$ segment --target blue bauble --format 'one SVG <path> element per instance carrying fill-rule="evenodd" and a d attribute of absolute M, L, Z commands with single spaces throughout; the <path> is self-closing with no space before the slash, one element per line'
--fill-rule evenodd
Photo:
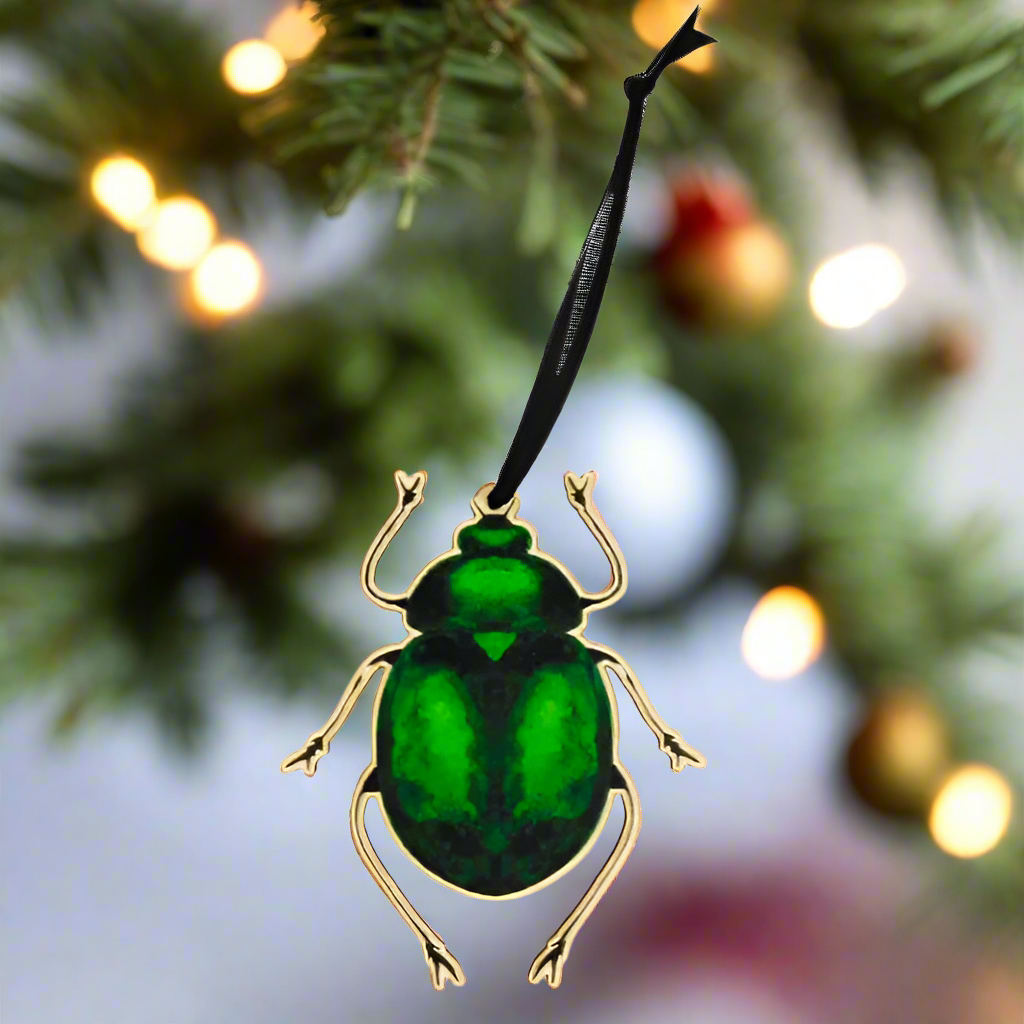
<path fill-rule="evenodd" d="M 604 376 L 577 382 L 545 448 L 521 488 L 522 515 L 538 528 L 542 547 L 563 561 L 585 586 L 596 589 L 606 583 L 607 567 L 591 536 L 572 511 L 565 497 L 562 476 L 567 469 L 579 473 L 595 468 L 599 475 L 594 500 L 624 552 L 629 572 L 629 587 L 622 606 L 650 606 L 695 584 L 720 555 L 732 532 L 737 487 L 731 454 L 715 423 L 690 399 L 662 382 L 641 376 Z"/>

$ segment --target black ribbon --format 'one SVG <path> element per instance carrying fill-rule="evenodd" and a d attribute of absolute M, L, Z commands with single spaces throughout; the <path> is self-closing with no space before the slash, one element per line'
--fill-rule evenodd
<path fill-rule="evenodd" d="M 696 7 L 685 23 L 654 59 L 647 70 L 623 81 L 629 107 L 617 157 L 607 187 L 582 248 L 544 350 L 538 373 L 518 428 L 489 499 L 490 508 L 498 508 L 512 498 L 541 451 L 563 407 L 580 366 L 598 316 L 619 235 L 647 99 L 664 69 L 702 46 L 717 41 L 694 28 L 700 8 Z"/>

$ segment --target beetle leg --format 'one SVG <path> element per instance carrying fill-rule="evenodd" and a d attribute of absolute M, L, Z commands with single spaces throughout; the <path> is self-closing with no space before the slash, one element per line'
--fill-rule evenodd
<path fill-rule="evenodd" d="M 423 494 L 427 479 L 426 471 L 422 471 L 409 475 L 398 469 L 394 475 L 398 495 L 398 499 L 394 510 L 381 528 L 366 554 L 361 569 L 361 579 L 366 594 L 380 607 L 390 610 L 403 610 L 408 594 L 392 594 L 382 591 L 376 583 L 376 572 L 379 561 L 391 542 L 414 510 L 423 500 Z"/>
<path fill-rule="evenodd" d="M 528 973 L 529 982 L 536 985 L 545 979 L 553 989 L 561 984 L 564 965 L 576 936 L 610 886 L 628 858 L 636 842 L 641 822 L 641 810 L 636 788 L 630 776 L 620 764 L 616 763 L 613 770 L 617 776 L 610 790 L 609 800 L 613 800 L 616 794 L 621 796 L 624 809 L 623 827 L 615 847 L 590 887 L 562 925 L 552 936 L 533 962 Z"/>
<path fill-rule="evenodd" d="M 623 556 L 617 543 L 605 524 L 593 501 L 593 491 L 598 476 L 593 470 L 578 477 L 568 471 L 564 478 L 567 495 L 571 504 L 600 545 L 610 564 L 611 581 L 605 590 L 595 594 L 581 594 L 583 606 L 591 610 L 611 605 L 622 597 L 627 588 L 627 572 Z"/>
<path fill-rule="evenodd" d="M 590 650 L 598 666 L 606 670 L 610 669 L 619 679 L 629 694 L 645 722 L 658 739 L 660 749 L 668 755 L 673 771 L 679 772 L 689 764 L 702 769 L 706 766 L 706 758 L 684 741 L 679 733 L 667 725 L 657 712 L 635 674 L 622 658 L 611 649 L 585 639 L 584 643 Z"/>
<path fill-rule="evenodd" d="M 389 668 L 397 658 L 402 645 L 395 645 L 377 650 L 365 660 L 356 671 L 324 726 L 309 737 L 305 746 L 286 757 L 281 765 L 281 771 L 287 773 L 301 768 L 308 777 L 314 776 L 319 759 L 329 751 L 331 741 L 344 724 L 369 681 L 379 670 Z"/>
<path fill-rule="evenodd" d="M 440 936 L 432 930 L 403 894 L 378 857 L 370 841 L 365 824 L 366 805 L 372 796 L 380 799 L 377 786 L 376 764 L 371 764 L 363 773 L 354 793 L 350 816 L 351 831 L 357 852 L 372 877 L 418 939 L 423 950 L 434 988 L 440 992 L 448 979 L 457 987 L 465 984 L 465 976 L 459 963 L 446 947 Z"/>

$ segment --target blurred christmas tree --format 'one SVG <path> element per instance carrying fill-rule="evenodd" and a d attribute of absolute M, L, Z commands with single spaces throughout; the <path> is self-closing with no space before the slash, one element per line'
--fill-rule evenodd
<path fill-rule="evenodd" d="M 287 693 L 337 680 L 346 640 L 304 600 L 302 570 L 363 547 L 390 502 L 391 469 L 473 454 L 506 400 L 501 382 L 530 365 L 530 347 L 543 340 L 610 166 L 624 111 L 621 80 L 641 68 L 690 12 L 674 0 L 458 0 L 307 3 L 282 9 L 261 40 L 235 41 L 175 5 L 111 0 L 0 1 L 0 46 L 29 60 L 26 87 L 4 93 L 0 114 L 16 155 L 0 161 L 0 295 L 6 312 L 95 327 L 102 297 L 118 287 L 141 289 L 169 311 L 165 361 L 126 380 L 125 399 L 101 436 L 41 438 L 21 451 L 15 478 L 34 497 L 75 511 L 73 531 L 10 530 L 0 538 L 1 692 L 12 698 L 35 686 L 62 694 L 61 729 L 92 712 L 142 705 L 182 743 L 199 738 L 210 691 L 202 650 L 212 635 L 240 634 L 263 679 Z M 766 589 L 742 640 L 749 663 L 769 678 L 798 673 L 827 641 L 865 697 L 865 720 L 844 757 L 849 785 L 869 807 L 924 824 L 947 851 L 968 859 L 995 847 L 970 876 L 995 906 L 1019 906 L 1024 870 L 1019 821 L 1006 833 L 1016 784 L 996 709 L 981 707 L 958 669 L 963 653 L 1022 632 L 1021 598 L 997 561 L 992 530 L 971 523 L 951 537 L 925 527 L 907 484 L 927 412 L 952 378 L 970 369 L 976 345 L 970 331 L 948 322 L 875 355 L 833 345 L 828 329 L 855 327 L 895 300 L 902 286 L 900 261 L 880 245 L 851 250 L 813 271 L 806 259 L 808 193 L 793 141 L 799 115 L 816 117 L 872 185 L 911 158 L 956 240 L 979 218 L 1018 244 L 1024 231 L 1024 28 L 980 0 L 821 0 L 813 4 L 718 0 L 700 21 L 721 42 L 682 61 L 651 101 L 640 158 L 665 179 L 672 219 L 657 251 L 620 255 L 595 337 L 592 359 L 644 356 L 713 416 L 731 446 L 741 487 L 731 543 L 709 577 L 742 572 Z M 369 266 L 338 288 L 263 307 L 262 268 L 242 236 L 272 193 L 301 224 L 322 208 L 337 214 L 362 193 L 398 193 L 396 229 Z M 660 611 L 677 615 L 694 588 L 685 580 Z"/>

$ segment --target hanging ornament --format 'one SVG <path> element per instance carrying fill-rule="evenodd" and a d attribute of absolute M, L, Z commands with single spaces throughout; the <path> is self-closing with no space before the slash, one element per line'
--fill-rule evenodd
<path fill-rule="evenodd" d="M 619 758 L 611 680 L 620 680 L 675 771 L 706 763 L 656 712 L 638 679 L 621 656 L 583 636 L 590 614 L 622 598 L 627 576 L 621 551 L 594 505 L 595 472 L 564 475 L 566 496 L 610 564 L 610 582 L 598 592 L 585 591 L 539 544 L 535 529 L 519 516 L 518 487 L 537 458 L 565 402 L 592 334 L 614 256 L 646 102 L 664 68 L 713 39 L 695 29 L 696 10 L 645 71 L 624 81 L 628 110 L 623 137 L 611 176 L 550 334 L 533 390 L 498 479 L 481 487 L 471 501 L 472 517 L 456 529 L 451 549 L 428 564 L 402 594 L 385 593 L 376 582 L 377 566 L 392 540 L 423 500 L 427 473 L 395 473 L 398 501 L 367 552 L 361 571 L 362 586 L 373 603 L 401 614 L 408 636 L 369 655 L 356 671 L 328 721 L 280 765 L 285 772 L 301 769 L 310 777 L 370 680 L 382 672 L 374 713 L 372 761 L 359 779 L 351 807 L 351 834 L 364 865 L 418 939 L 435 989 L 465 983 L 463 968 L 389 875 L 371 844 L 364 820 L 368 802 L 375 799 L 397 844 L 424 872 L 455 890 L 483 899 L 508 899 L 538 890 L 570 870 L 593 846 L 617 797 L 624 803 L 624 826 L 611 854 L 575 908 L 539 952 L 528 971 L 529 982 L 559 986 L 572 943 L 634 848 L 640 824 L 637 791 Z"/>
<path fill-rule="evenodd" d="M 977 329 L 963 317 L 937 322 L 926 334 L 923 345 L 923 359 L 927 368 L 937 376 L 950 378 L 960 376 L 970 371 L 978 360 L 980 346 Z"/>
<path fill-rule="evenodd" d="M 792 281 L 792 263 L 788 248 L 774 226 L 759 219 L 747 193 L 736 183 L 705 176 L 688 175 L 673 183 L 674 221 L 670 232 L 653 261 L 664 299 L 682 321 L 705 331 L 747 331 L 768 322 L 778 309 Z"/>
<path fill-rule="evenodd" d="M 927 811 L 949 759 L 949 737 L 943 717 L 929 698 L 917 688 L 904 687 L 883 692 L 872 701 L 847 750 L 845 766 L 849 783 L 863 802 L 880 813 L 897 817 L 922 817 Z"/>

